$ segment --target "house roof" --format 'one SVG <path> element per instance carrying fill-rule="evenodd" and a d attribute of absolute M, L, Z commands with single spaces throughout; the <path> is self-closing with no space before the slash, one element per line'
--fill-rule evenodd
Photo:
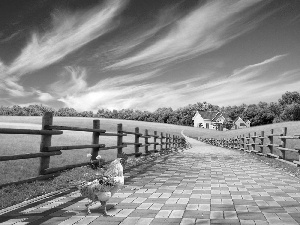
<path fill-rule="evenodd" d="M 222 115 L 225 119 L 226 120 L 231 121 L 231 120 L 228 115 L 221 112 L 215 111 L 197 111 L 194 116 L 193 119 L 193 121 L 198 114 L 202 116 L 201 117 L 205 120 L 211 120 L 212 122 L 216 122 L 218 118 L 222 117 Z"/>
<path fill-rule="evenodd" d="M 208 120 L 212 120 L 221 112 L 206 111 L 199 111 L 199 113 L 202 117 L 203 119 Z"/>
<path fill-rule="evenodd" d="M 231 122 L 233 121 L 229 116 L 227 113 L 224 113 L 222 112 L 223 117 L 228 121 L 232 121 Z"/>
<path fill-rule="evenodd" d="M 234 123 L 238 120 L 240 119 L 241 120 L 244 122 L 240 117 L 238 117 L 232 122 Z"/>
<path fill-rule="evenodd" d="M 220 112 L 218 112 L 212 120 L 212 122 L 216 122 L 218 118 L 222 117 L 222 113 Z"/>

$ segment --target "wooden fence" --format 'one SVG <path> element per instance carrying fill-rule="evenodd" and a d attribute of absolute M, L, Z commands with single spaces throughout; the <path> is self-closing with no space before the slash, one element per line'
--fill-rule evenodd
<path fill-rule="evenodd" d="M 270 134 L 265 135 L 265 131 L 261 131 L 259 135 L 256 131 L 251 136 L 251 133 L 246 134 L 230 138 L 217 139 L 213 138 L 198 138 L 198 140 L 202 141 L 209 144 L 221 147 L 240 150 L 250 153 L 254 153 L 261 156 L 265 156 L 277 159 L 281 161 L 286 162 L 292 165 L 300 166 L 300 147 L 287 148 L 287 140 L 300 140 L 300 134 L 295 134 L 291 136 L 287 136 L 287 127 L 284 127 L 281 133 L 275 134 L 273 129 L 270 130 Z M 286 156 L 291 154 L 296 154 L 298 159 L 299 160 L 291 160 Z M 274 139 L 277 138 L 277 140 Z"/>
<path fill-rule="evenodd" d="M 176 150 L 185 146 L 185 139 L 176 135 L 164 134 L 161 132 L 159 135 L 156 130 L 153 134 L 149 134 L 148 129 L 145 130 L 144 134 L 140 133 L 138 127 L 132 132 L 123 130 L 122 124 L 117 124 L 117 133 L 109 133 L 102 129 L 100 129 L 100 119 L 93 120 L 93 128 L 87 128 L 74 127 L 53 125 L 53 114 L 50 112 L 46 112 L 42 119 L 42 130 L 21 129 L 0 128 L 0 134 L 18 134 L 41 135 L 40 152 L 7 156 L 0 156 L 0 162 L 4 161 L 34 158 L 40 158 L 39 175 L 28 179 L 0 185 L 1 187 L 13 184 L 17 184 L 51 178 L 59 175 L 61 171 L 90 164 L 90 162 L 61 166 L 63 167 L 49 168 L 51 156 L 61 155 L 63 151 L 70 150 L 91 148 L 91 160 L 95 160 L 99 151 L 102 151 L 112 149 L 117 149 L 117 156 L 123 154 L 123 148 L 133 144 L 134 148 L 134 153 L 125 155 L 130 156 L 138 156 L 150 154 L 153 152 L 162 152 L 167 153 L 173 149 Z M 63 134 L 63 130 L 75 131 L 92 132 L 92 144 L 88 145 L 51 146 L 51 141 L 52 135 L 59 135 Z M 116 146 L 107 146 L 99 143 L 99 136 L 117 136 Z M 128 135 L 134 135 L 135 141 L 131 143 L 123 141 L 123 137 Z M 144 153 L 139 151 L 141 147 L 144 147 Z M 149 150 L 149 146 L 153 146 L 153 149 Z M 144 138 L 144 143 L 139 142 Z"/>

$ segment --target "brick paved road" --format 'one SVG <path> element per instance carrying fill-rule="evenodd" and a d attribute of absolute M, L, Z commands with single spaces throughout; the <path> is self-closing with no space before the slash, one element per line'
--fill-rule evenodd
<path fill-rule="evenodd" d="M 41 199 L 29 204 L 24 204 L 0 211 L 0 224 L 82 224 L 98 225 L 105 224 L 109 225 L 120 224 L 139 225 L 172 224 L 184 224 L 188 225 L 199 224 L 281 224 L 300 224 L 300 185 L 299 180 L 257 161 L 238 151 L 209 146 L 195 140 L 189 139 L 193 147 L 181 153 L 174 153 L 140 166 L 126 173 L 125 184 L 130 185 L 117 193 L 108 203 L 109 213 L 115 217 L 101 217 L 100 204 L 95 204 L 90 215 L 85 214 L 85 204 L 87 200 L 82 198 L 76 190 L 71 190 Z M 132 187 L 140 187 L 133 191 Z"/>

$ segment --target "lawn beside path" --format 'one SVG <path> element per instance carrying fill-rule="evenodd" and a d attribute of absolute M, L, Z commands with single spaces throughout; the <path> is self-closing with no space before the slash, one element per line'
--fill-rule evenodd
<path fill-rule="evenodd" d="M 175 152 L 161 157 L 138 166 L 125 173 L 125 182 L 128 186 L 119 191 L 108 203 L 108 212 L 115 217 L 101 217 L 100 204 L 96 204 L 92 207 L 90 216 L 85 214 L 85 204 L 87 200 L 81 197 L 77 190 L 72 190 L 42 199 L 23 206 L 0 212 L 0 221 L 4 224 L 109 224 L 140 224 L 144 225 L 169 224 L 300 224 L 300 187 L 299 180 L 267 165 L 242 152 L 208 145 L 193 139 L 187 138 L 192 147 L 182 152 Z"/>

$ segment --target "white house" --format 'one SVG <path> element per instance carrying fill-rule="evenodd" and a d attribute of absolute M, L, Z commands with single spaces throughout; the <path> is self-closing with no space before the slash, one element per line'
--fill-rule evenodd
<path fill-rule="evenodd" d="M 220 112 L 204 111 L 197 111 L 192 119 L 194 122 L 194 127 L 205 128 L 210 129 L 221 130 L 223 129 L 223 125 L 226 120 L 225 116 Z"/>
<path fill-rule="evenodd" d="M 231 129 L 241 129 L 250 127 L 250 123 L 251 123 L 248 119 L 245 123 L 240 117 L 238 117 L 233 121 L 233 125 Z"/>

